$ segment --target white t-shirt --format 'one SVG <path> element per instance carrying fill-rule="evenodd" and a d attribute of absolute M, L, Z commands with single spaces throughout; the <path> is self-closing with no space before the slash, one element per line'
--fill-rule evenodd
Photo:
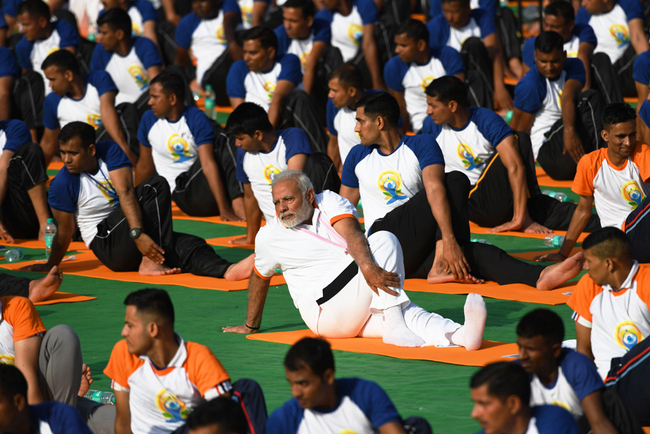
<path fill-rule="evenodd" d="M 457 52 L 461 51 L 463 43 L 470 37 L 476 37 L 481 38 L 481 29 L 476 20 L 472 17 L 467 25 L 461 28 L 457 29 L 450 26 L 450 31 L 449 38 L 447 42 L 447 46 L 454 48 Z"/>
<path fill-rule="evenodd" d="M 608 55 L 613 65 L 623 54 L 630 43 L 630 34 L 627 15 L 620 4 L 616 4 L 610 12 L 604 14 L 592 15 L 589 21 L 589 25 L 593 28 L 598 40 L 598 44 L 594 50 L 594 54 L 602 52 Z"/>
<path fill-rule="evenodd" d="M 354 131 L 356 123 L 356 110 L 345 106 L 338 110 L 330 98 L 327 105 L 327 120 L 328 130 L 330 134 L 336 136 L 338 141 L 339 152 L 342 163 L 344 163 L 351 149 L 355 146 L 360 143 L 359 135 Z"/>

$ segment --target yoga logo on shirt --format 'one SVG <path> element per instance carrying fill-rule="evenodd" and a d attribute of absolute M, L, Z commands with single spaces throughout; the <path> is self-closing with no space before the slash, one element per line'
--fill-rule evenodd
<path fill-rule="evenodd" d="M 309 56 L 310 52 L 303 52 L 299 57 L 302 67 L 305 68 L 308 56 Z"/>
<path fill-rule="evenodd" d="M 243 22 L 249 25 L 252 25 L 253 12 L 253 8 L 250 6 L 240 6 L 242 17 Z"/>
<path fill-rule="evenodd" d="M 353 45 L 359 45 L 361 39 L 363 34 L 363 29 L 361 25 L 357 24 L 350 24 L 348 28 L 348 36 L 350 40 L 355 44 Z"/>
<path fill-rule="evenodd" d="M 627 350 L 629 350 L 642 340 L 643 340 L 642 334 L 636 325 L 631 321 L 626 321 L 618 325 L 616 331 L 616 340 L 619 345 Z"/>
<path fill-rule="evenodd" d="M 435 77 L 430 76 L 426 76 L 422 81 L 421 86 L 423 92 L 426 92 L 426 90 L 430 83 L 434 80 L 435 80 Z"/>
<path fill-rule="evenodd" d="M 142 91 L 146 90 L 149 86 L 148 82 L 148 78 L 146 74 L 139 65 L 133 65 L 128 68 L 129 72 L 136 84 Z"/>
<path fill-rule="evenodd" d="M 632 180 L 624 184 L 620 191 L 622 195 L 631 207 L 631 210 L 635 210 L 641 203 L 645 198 L 642 191 L 636 181 Z"/>
<path fill-rule="evenodd" d="M 143 32 L 139 25 L 134 22 L 132 22 L 132 36 L 135 37 L 141 37 Z"/>
<path fill-rule="evenodd" d="M 409 199 L 408 197 L 402 194 L 401 190 L 402 182 L 401 176 L 398 172 L 389 170 L 381 173 L 378 179 L 378 186 L 384 195 L 387 202 L 386 204 L 389 205 L 397 201 Z"/>
<path fill-rule="evenodd" d="M 189 152 L 189 143 L 182 137 L 174 132 L 169 138 L 167 144 L 168 149 L 172 155 L 172 159 L 173 163 L 181 163 L 191 159 L 195 156 Z"/>
<path fill-rule="evenodd" d="M 52 47 L 54 48 L 50 48 L 47 53 L 46 57 L 55 52 L 60 50 L 60 47 Z"/>
<path fill-rule="evenodd" d="M 551 404 L 554 405 L 561 407 L 568 411 L 570 411 L 570 408 L 568 404 L 567 403 L 555 400 L 552 400 Z"/>
<path fill-rule="evenodd" d="M 110 206 L 112 206 L 119 203 L 119 198 L 113 185 L 111 180 L 104 180 L 106 181 L 99 182 L 95 181 L 98 188 L 101 193 L 108 201 Z"/>
<path fill-rule="evenodd" d="M 266 81 L 263 85 L 264 90 L 267 92 L 268 98 L 268 99 L 269 104 L 272 100 L 273 95 L 276 88 L 276 83 L 273 83 L 269 81 Z"/>
<path fill-rule="evenodd" d="M 460 142 L 457 148 L 457 153 L 465 167 L 469 171 L 474 169 L 478 169 L 486 163 L 479 158 L 480 157 L 475 157 L 472 150 L 468 145 Z"/>
<path fill-rule="evenodd" d="M 165 389 L 161 389 L 156 396 L 156 405 L 168 423 L 181 422 L 186 420 L 189 412 L 185 404 L 176 397 L 176 396 Z"/>
<path fill-rule="evenodd" d="M 222 43 L 224 46 L 227 42 L 225 38 L 225 34 L 223 24 L 217 28 L 215 35 L 217 40 L 221 45 Z"/>
<path fill-rule="evenodd" d="M 615 40 L 617 44 L 617 48 L 622 48 L 629 44 L 630 40 L 629 39 L 628 30 L 627 26 L 620 24 L 612 24 L 609 29 L 610 33 Z"/>
<path fill-rule="evenodd" d="M 270 186 L 275 176 L 281 172 L 281 170 L 274 166 L 270 164 L 264 168 L 264 177 L 268 183 Z"/>
<path fill-rule="evenodd" d="M 0 354 L 0 364 L 13 365 L 15 365 L 15 357 L 12 355 L 4 354 Z"/>
<path fill-rule="evenodd" d="M 86 122 L 92 126 L 96 129 L 103 125 L 102 124 L 101 118 L 99 114 L 87 114 L 86 118 Z"/>

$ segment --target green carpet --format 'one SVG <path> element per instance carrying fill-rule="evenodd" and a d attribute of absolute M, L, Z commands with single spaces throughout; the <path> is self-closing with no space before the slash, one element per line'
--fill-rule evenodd
<path fill-rule="evenodd" d="M 241 378 L 255 378 L 264 390 L 269 411 L 273 411 L 291 396 L 284 374 L 282 362 L 288 346 L 247 340 L 244 335 L 221 333 L 222 326 L 242 324 L 246 316 L 247 291 L 229 293 L 172 286 L 157 285 L 169 291 L 176 309 L 176 329 L 186 339 L 207 345 L 219 358 L 234 380 Z M 431 362 L 392 359 L 380 356 L 346 353 L 336 351 L 337 376 L 358 376 L 378 382 L 387 392 L 403 417 L 415 415 L 425 417 L 438 433 L 464 433 L 476 431 L 480 427 L 470 417 L 472 405 L 469 396 L 468 380 L 476 369 Z M 90 366 L 95 382 L 92 388 L 110 391 L 110 381 L 102 372 L 108 361 L 112 347 L 119 340 L 124 318 L 124 297 L 133 290 L 141 289 L 144 285 L 67 275 L 60 291 L 96 296 L 97 300 L 80 303 L 39 306 L 38 310 L 47 328 L 63 323 L 73 326 L 80 338 L 85 362 Z M 488 316 L 485 338 L 507 342 L 515 342 L 515 325 L 524 313 L 539 306 L 487 298 Z M 285 286 L 271 288 L 266 304 L 262 326 L 262 332 L 295 330 L 305 328 Z M 463 321 L 464 296 L 417 293 L 409 293 L 412 300 L 423 307 L 459 322 Z M 232 226 L 175 220 L 175 230 L 199 235 L 205 238 L 244 234 L 245 229 Z M 509 251 L 544 250 L 543 241 L 495 235 L 480 235 L 485 239 Z M 246 250 L 214 247 L 219 254 L 233 261 L 241 259 L 250 253 Z M 550 307 L 564 318 L 567 329 L 567 339 L 575 336 L 568 306 Z M 26 250 L 26 260 L 41 254 L 38 250 Z M 9 272 L 16 275 L 34 278 L 33 273 Z"/>

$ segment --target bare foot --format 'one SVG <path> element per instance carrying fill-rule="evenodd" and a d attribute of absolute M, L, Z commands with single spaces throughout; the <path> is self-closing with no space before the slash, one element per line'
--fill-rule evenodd
<path fill-rule="evenodd" d="M 83 364 L 82 369 L 81 379 L 81 383 L 78 395 L 82 397 L 87 393 L 91 386 L 94 381 L 92 378 L 90 368 L 85 364 Z"/>
<path fill-rule="evenodd" d="M 139 274 L 143 275 L 154 276 L 160 276 L 173 274 L 177 274 L 181 273 L 181 268 L 170 268 L 165 266 L 161 264 L 157 264 L 147 257 L 143 256 L 142 261 L 139 268 Z"/>
<path fill-rule="evenodd" d="M 62 271 L 57 266 L 53 266 L 45 277 L 40 279 L 31 281 L 29 285 L 29 299 L 34 303 L 42 301 L 49 297 L 56 292 L 62 283 L 63 275 Z"/>
<path fill-rule="evenodd" d="M 550 290 L 556 287 L 579 274 L 582 269 L 582 264 L 584 260 L 583 252 L 579 252 L 574 255 L 564 260 L 563 262 L 546 267 L 542 272 L 536 284 L 536 289 L 544 291 Z"/>
<path fill-rule="evenodd" d="M 245 236 L 232 240 L 229 241 L 230 244 L 239 245 L 254 245 L 254 242 L 249 242 L 246 236 Z"/>
<path fill-rule="evenodd" d="M 243 196 L 239 196 L 233 200 L 231 205 L 234 212 L 242 221 L 246 221 L 245 207 L 244 204 Z"/>
<path fill-rule="evenodd" d="M 433 268 L 430 272 L 427 277 L 427 282 L 430 284 L 435 284 L 452 282 L 456 282 L 466 284 L 482 284 L 486 282 L 482 279 L 479 279 L 471 275 L 468 275 L 461 279 L 456 280 L 451 273 L 443 272 L 436 272 Z"/>
<path fill-rule="evenodd" d="M 532 221 L 530 222 L 532 223 L 526 226 L 525 223 L 522 227 L 523 232 L 526 233 L 540 233 L 544 234 L 553 232 L 552 231 L 552 230 L 547 228 L 544 226 L 536 222 Z"/>
<path fill-rule="evenodd" d="M 229 267 L 224 275 L 224 278 L 229 281 L 236 281 L 243 280 L 249 278 L 253 269 L 254 265 L 255 258 L 255 254 L 252 254 L 236 264 L 234 264 Z"/>

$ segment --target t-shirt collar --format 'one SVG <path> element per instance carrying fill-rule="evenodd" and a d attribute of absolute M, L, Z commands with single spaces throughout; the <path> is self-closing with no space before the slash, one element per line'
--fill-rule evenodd
<path fill-rule="evenodd" d="M 640 267 L 638 261 L 634 260 L 630 271 L 628 275 L 617 291 L 614 291 L 612 287 L 608 284 L 604 285 L 602 289 L 608 290 L 612 292 L 617 292 L 628 289 L 632 288 L 634 284 L 634 279 Z"/>

